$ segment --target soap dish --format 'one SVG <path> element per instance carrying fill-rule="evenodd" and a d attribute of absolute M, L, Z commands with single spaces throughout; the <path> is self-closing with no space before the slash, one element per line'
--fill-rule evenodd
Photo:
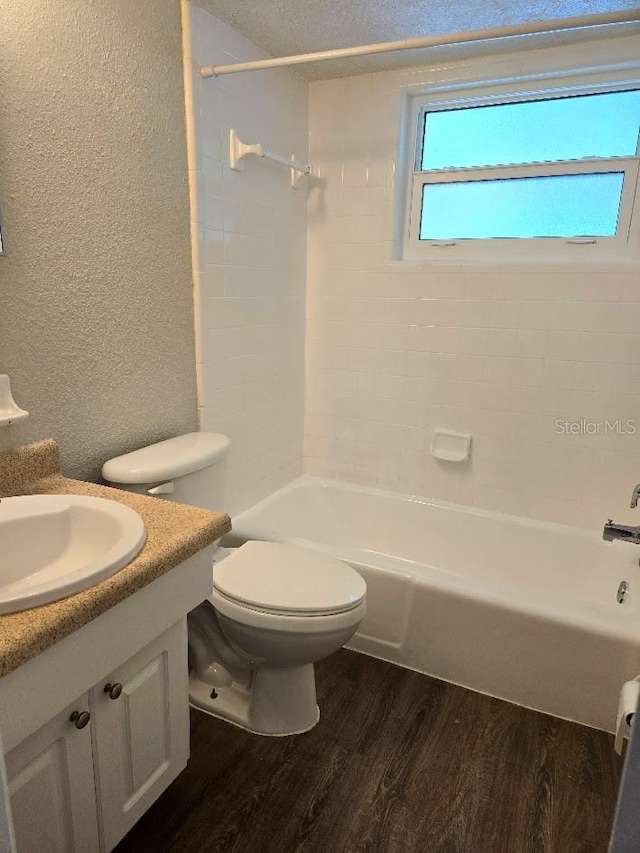
<path fill-rule="evenodd" d="M 435 458 L 443 461 L 460 463 L 468 460 L 470 456 L 471 441 L 472 437 L 471 434 L 458 432 L 449 430 L 434 430 L 433 433 L 431 447 L 431 455 Z"/>
<path fill-rule="evenodd" d="M 28 417 L 28 412 L 19 407 L 14 400 L 11 392 L 9 376 L 0 374 L 0 426 L 9 426 L 14 422 Z"/>

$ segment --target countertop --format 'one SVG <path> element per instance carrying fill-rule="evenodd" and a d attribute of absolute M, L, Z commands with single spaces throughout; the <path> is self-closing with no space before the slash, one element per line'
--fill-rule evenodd
<path fill-rule="evenodd" d="M 12 671 L 178 565 L 231 530 L 231 521 L 228 515 L 67 478 L 60 473 L 58 447 L 54 440 L 45 440 L 0 455 L 0 498 L 23 494 L 80 494 L 110 499 L 131 507 L 144 519 L 148 540 L 139 555 L 128 565 L 106 580 L 86 590 L 61 600 L 28 610 L 0 616 L 0 677 Z"/>

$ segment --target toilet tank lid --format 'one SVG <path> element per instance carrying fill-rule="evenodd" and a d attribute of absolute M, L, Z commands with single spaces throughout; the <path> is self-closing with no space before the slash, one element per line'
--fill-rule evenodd
<path fill-rule="evenodd" d="M 113 483 L 135 485 L 170 480 L 205 468 L 222 460 L 227 454 L 230 443 L 229 437 L 221 434 L 206 432 L 196 432 L 182 435 L 150 445 L 109 460 L 103 465 L 102 474 L 105 480 Z"/>

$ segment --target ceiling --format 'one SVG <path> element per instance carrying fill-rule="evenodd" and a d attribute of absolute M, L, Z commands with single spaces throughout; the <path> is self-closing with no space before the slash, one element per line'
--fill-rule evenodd
<path fill-rule="evenodd" d="M 274 56 L 280 56 L 417 37 L 529 23 L 557 18 L 638 9 L 638 0 L 496 0 L 362 0 L 269 0 L 263 3 L 252 0 L 195 0 L 202 6 Z M 523 39 L 512 39 L 417 51 L 410 51 L 300 65 L 297 70 L 312 81 L 494 53 L 510 52 L 521 47 Z M 574 32 L 536 38 L 536 46 L 565 44 L 586 36 Z M 590 31 L 590 38 L 606 37 L 612 32 L 638 32 L 638 25 L 620 25 Z"/>

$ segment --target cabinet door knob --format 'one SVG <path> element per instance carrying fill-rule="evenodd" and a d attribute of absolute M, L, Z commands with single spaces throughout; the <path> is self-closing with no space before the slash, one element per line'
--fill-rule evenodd
<path fill-rule="evenodd" d="M 89 723 L 90 719 L 90 713 L 87 711 L 74 711 L 70 716 L 70 721 L 74 723 L 77 729 L 82 729 Z"/>
<path fill-rule="evenodd" d="M 107 683 L 104 687 L 104 692 L 109 695 L 110 699 L 115 700 L 119 698 L 122 692 L 122 684 L 118 682 L 113 683 Z"/>

